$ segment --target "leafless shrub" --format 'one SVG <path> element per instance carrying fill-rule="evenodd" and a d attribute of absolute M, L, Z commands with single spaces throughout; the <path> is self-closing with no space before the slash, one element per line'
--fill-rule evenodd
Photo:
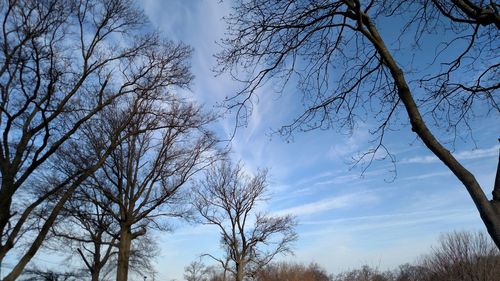
<path fill-rule="evenodd" d="M 431 281 L 438 280 L 488 281 L 497 279 L 500 274 L 500 252 L 488 236 L 483 233 L 459 232 L 453 232 L 442 236 L 437 247 L 433 248 L 432 253 L 424 257 L 421 264 L 426 270 L 425 278 L 420 280 L 427 280 Z"/>
<path fill-rule="evenodd" d="M 327 274 L 327 272 L 316 263 L 312 263 L 307 266 L 297 263 L 291 263 L 282 262 L 278 263 L 272 263 L 261 269 L 257 271 L 254 277 L 254 281 L 279 281 L 283 280 L 292 281 L 333 281 L 332 276 Z"/>
<path fill-rule="evenodd" d="M 337 275 L 332 279 L 335 281 L 390 281 L 394 280 L 391 271 L 382 272 L 375 268 L 369 267 L 371 266 L 364 265 L 362 268 L 344 272 Z"/>

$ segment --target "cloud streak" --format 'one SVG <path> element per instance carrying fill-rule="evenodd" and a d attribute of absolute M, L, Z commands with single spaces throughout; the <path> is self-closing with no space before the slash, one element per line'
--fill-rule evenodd
<path fill-rule="evenodd" d="M 290 214 L 298 216 L 302 216 L 315 214 L 320 213 L 334 209 L 338 209 L 351 207 L 363 203 L 372 203 L 378 200 L 378 197 L 371 192 L 358 192 L 344 195 L 336 196 L 316 201 L 281 210 L 274 213 L 274 215 L 281 215 Z"/>
<path fill-rule="evenodd" d="M 450 176 L 453 175 L 450 171 L 446 171 L 442 172 L 439 172 L 427 173 L 419 175 L 414 176 L 410 176 L 402 178 L 402 180 L 418 180 L 431 178 L 436 177 Z"/>
<path fill-rule="evenodd" d="M 301 234 L 302 236 L 321 235 L 334 231 L 353 232 L 364 232 L 368 230 L 399 227 L 444 222 L 448 223 L 457 221 L 472 220 L 476 220 L 478 215 L 476 210 L 472 209 L 458 209 L 444 210 L 440 209 L 436 210 L 419 211 L 396 214 L 388 214 L 368 216 L 362 216 L 329 220 L 304 221 L 300 223 L 303 225 L 319 225 L 328 228 L 306 232 Z"/>
<path fill-rule="evenodd" d="M 500 145 L 497 145 L 490 148 L 484 149 L 466 150 L 458 152 L 453 154 L 456 159 L 460 160 L 468 160 L 485 158 L 497 156 L 498 154 L 498 150 L 500 149 Z M 419 156 L 408 158 L 403 159 L 400 163 L 405 164 L 413 164 L 415 163 L 420 164 L 435 163 L 440 161 L 436 156 L 432 155 L 433 156 Z"/>

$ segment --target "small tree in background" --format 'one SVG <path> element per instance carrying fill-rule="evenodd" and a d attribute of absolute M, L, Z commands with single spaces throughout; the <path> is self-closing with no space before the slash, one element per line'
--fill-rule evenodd
<path fill-rule="evenodd" d="M 277 255 L 291 253 L 291 244 L 298 238 L 293 228 L 297 225 L 295 218 L 291 216 L 271 216 L 267 214 L 256 212 L 257 203 L 265 199 L 267 172 L 262 170 L 257 172 L 256 176 L 248 176 L 243 170 L 243 166 L 239 164 L 233 167 L 230 162 L 226 160 L 215 166 L 206 173 L 204 179 L 199 182 L 199 187 L 195 192 L 196 196 L 194 204 L 204 223 L 217 226 L 220 232 L 221 245 L 226 256 L 220 258 L 206 254 L 218 262 L 224 269 L 232 273 L 236 281 L 241 281 L 247 276 L 254 274 L 256 270 L 261 268 L 273 260 Z"/>
<path fill-rule="evenodd" d="M 202 262 L 196 261 L 194 261 L 184 268 L 185 273 L 184 274 L 184 279 L 187 281 L 208 281 L 207 273 L 207 267 Z"/>

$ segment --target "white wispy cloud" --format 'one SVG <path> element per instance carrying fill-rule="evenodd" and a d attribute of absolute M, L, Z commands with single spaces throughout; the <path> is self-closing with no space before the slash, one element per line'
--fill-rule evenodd
<path fill-rule="evenodd" d="M 496 145 L 492 147 L 485 149 L 466 150 L 457 152 L 452 154 L 459 160 L 467 160 L 484 158 L 498 156 L 498 152 L 500 148 L 500 145 Z M 399 162 L 405 164 L 410 164 L 417 163 L 422 164 L 439 162 L 440 161 L 437 157 L 433 155 L 427 156 L 418 156 L 404 159 Z"/>
<path fill-rule="evenodd" d="M 436 177 L 449 176 L 454 175 L 449 171 L 444 171 L 442 172 L 437 172 L 427 173 L 419 175 L 414 176 L 410 176 L 402 178 L 402 180 L 418 180 Z"/>
<path fill-rule="evenodd" d="M 362 174 L 355 170 L 347 172 L 350 174 L 344 174 L 330 177 L 329 179 L 325 179 L 314 183 L 316 185 L 344 184 L 354 182 L 364 182 L 372 180 L 381 175 L 388 173 L 388 169 L 379 169 L 375 170 L 371 170 L 366 172 Z"/>
<path fill-rule="evenodd" d="M 298 216 L 310 215 L 319 213 L 334 209 L 346 208 L 354 206 L 358 204 L 365 203 L 374 202 L 378 200 L 378 197 L 374 193 L 370 192 L 358 192 L 337 196 L 335 196 L 308 203 L 285 209 L 275 212 L 274 215 L 281 215 L 290 214 Z"/>
<path fill-rule="evenodd" d="M 344 139 L 336 142 L 336 144 L 331 147 L 328 154 L 332 159 L 339 158 L 341 159 L 348 158 L 350 159 L 355 153 L 366 148 L 370 135 L 367 126 L 361 126 L 354 129 L 351 134 Z"/>
<path fill-rule="evenodd" d="M 354 181 L 358 181 L 362 179 L 361 175 L 357 174 L 346 174 L 348 175 L 344 175 L 336 176 L 332 178 L 325 180 L 316 182 L 315 185 L 325 185 L 338 184 L 342 184 Z"/>
<path fill-rule="evenodd" d="M 457 209 L 443 210 L 441 209 L 418 211 L 394 214 L 386 214 L 376 215 L 360 216 L 327 220 L 321 220 L 301 221 L 301 224 L 306 225 L 319 225 L 323 226 L 342 225 L 351 225 L 350 230 L 364 230 L 376 228 L 381 228 L 405 225 L 411 225 L 431 222 L 452 219 L 465 219 L 470 216 L 477 217 L 477 211 L 469 208 L 463 208 L 461 209 Z"/>

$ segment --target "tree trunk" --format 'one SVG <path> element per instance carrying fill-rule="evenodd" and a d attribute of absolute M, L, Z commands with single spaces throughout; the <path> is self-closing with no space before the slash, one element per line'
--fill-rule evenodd
<path fill-rule="evenodd" d="M 13 192 L 11 190 L 13 189 L 14 181 L 11 176 L 2 173 L 2 177 L 0 189 L 0 234 L 3 239 L 4 235 L 5 229 L 9 223 L 11 216 L 11 209 Z M 13 247 L 12 243 L 7 242 L 5 245 L 3 240 L 0 246 L 0 263 L 4 259 L 8 251 Z M 8 241 L 7 236 L 5 236 L 5 240 Z"/>
<path fill-rule="evenodd" d="M 100 271 L 96 270 L 92 272 L 91 275 L 91 281 L 99 281 L 99 279 Z"/>
<path fill-rule="evenodd" d="M 91 281 L 99 281 L 99 277 L 101 268 L 102 266 L 100 261 L 101 261 L 100 247 L 100 243 L 95 243 L 94 250 L 95 248 L 95 252 L 93 256 L 93 267 L 91 271 Z"/>
<path fill-rule="evenodd" d="M 500 213 L 494 200 L 490 202 L 479 184 L 473 175 L 465 167 L 461 165 L 451 153 L 438 141 L 426 125 L 421 115 L 406 81 L 403 72 L 399 67 L 385 45 L 375 26 L 366 14 L 362 14 L 363 24 L 368 28 L 361 31 L 373 44 L 382 58 L 385 65 L 390 71 L 398 90 L 398 95 L 405 107 L 413 130 L 422 140 L 427 147 L 447 166 L 464 185 L 472 199 L 491 237 L 500 250 Z"/>
<path fill-rule="evenodd" d="M 244 269 L 245 265 L 243 261 L 241 261 L 236 264 L 236 281 L 243 281 L 243 279 L 245 275 Z"/>
<path fill-rule="evenodd" d="M 128 281 L 128 271 L 130 254 L 132 235 L 130 226 L 126 225 L 122 225 L 120 229 L 120 236 L 118 258 L 117 270 L 116 281 Z"/>
<path fill-rule="evenodd" d="M 6 195 L 6 191 L 2 190 L 0 193 L 0 235 L 4 235 L 5 228 L 8 224 L 10 219 L 10 213 L 12 201 L 11 199 L 11 195 Z M 3 260 L 7 253 L 13 246 L 11 243 L 7 242 L 7 244 L 3 244 L 3 240 L 1 244 L 0 242 L 0 262 L 3 261 Z M 3 185 L 1 189 L 4 189 Z M 8 239 L 4 240 L 8 241 Z"/>
<path fill-rule="evenodd" d="M 100 269 L 101 269 L 100 258 L 100 248 L 97 246 L 95 246 L 95 251 L 92 263 L 91 265 L 79 247 L 77 250 L 88 269 L 91 274 L 91 281 L 99 281 Z M 96 244 L 98 243 L 93 243 Z"/>
<path fill-rule="evenodd" d="M 499 152 L 499 157 L 497 167 L 496 175 L 495 179 L 493 193 L 492 191 L 493 200 L 492 200 L 494 204 L 496 204 L 497 208 L 499 208 L 500 206 L 500 149 Z M 496 209 L 498 210 L 497 211 L 500 215 L 500 209 Z"/>

